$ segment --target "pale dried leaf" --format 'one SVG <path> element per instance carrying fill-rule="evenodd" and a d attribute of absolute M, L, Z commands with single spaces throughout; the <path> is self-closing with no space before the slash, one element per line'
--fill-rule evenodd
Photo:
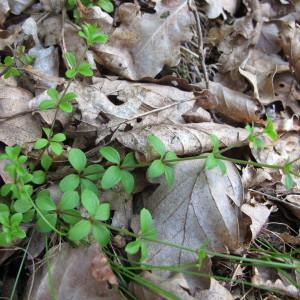
<path fill-rule="evenodd" d="M 16 15 L 20 15 L 25 9 L 32 5 L 35 1 L 36 0 L 9 0 L 10 9 L 12 13 Z"/>
<path fill-rule="evenodd" d="M 193 249 L 197 249 L 207 241 L 209 244 L 209 248 L 218 251 L 224 251 L 237 249 L 244 238 L 242 231 L 239 227 L 239 223 L 240 213 L 239 208 L 243 200 L 243 189 L 238 172 L 234 165 L 226 162 L 227 172 L 223 177 L 217 168 L 209 171 L 205 171 L 203 161 L 185 161 L 175 166 L 175 181 L 172 188 L 168 187 L 164 179 L 160 179 L 160 186 L 150 195 L 144 194 L 143 206 L 149 209 L 153 217 L 155 225 L 158 230 L 158 240 L 169 240 L 173 243 L 182 245 Z M 182 263 L 195 262 L 196 258 L 193 254 L 182 250 L 157 243 L 151 243 L 149 246 L 149 254 L 147 262 L 156 265 L 174 265 Z M 162 272 L 161 276 L 167 276 L 166 272 Z"/>
<path fill-rule="evenodd" d="M 287 206 L 290 211 L 299 219 L 300 219 L 300 195 L 294 194 L 290 194 L 292 195 L 287 195 L 284 202 L 285 206 Z"/>
<path fill-rule="evenodd" d="M 51 271 L 51 279 L 53 283 L 53 289 L 56 293 L 58 299 L 65 299 L 80 300 L 84 299 L 95 300 L 110 300 L 121 299 L 116 289 L 111 289 L 105 281 L 99 282 L 93 276 L 91 270 L 93 259 L 100 253 L 98 246 L 94 244 L 88 247 L 83 247 L 73 248 L 66 244 L 64 244 L 59 248 L 52 248 L 49 252 Z M 40 300 L 49 300 L 53 299 L 49 287 L 49 273 L 45 264 L 44 267 L 35 277 L 36 278 L 31 295 L 28 295 L 29 287 L 28 285 L 27 294 L 23 299 Z"/>
<path fill-rule="evenodd" d="M 206 11 L 207 18 L 214 19 L 218 17 L 222 14 L 223 17 L 226 18 L 226 15 L 224 11 L 225 10 L 231 14 L 232 15 L 234 14 L 238 6 L 239 2 L 238 0 L 205 0 L 206 4 L 207 2 Z"/>
<path fill-rule="evenodd" d="M 46 11 L 56 13 L 56 14 L 60 12 L 63 6 L 63 4 L 64 2 L 60 0 L 40 0 L 40 1 L 43 6 L 43 7 Z"/>
<path fill-rule="evenodd" d="M 120 133 L 115 136 L 117 140 L 126 147 L 138 152 L 144 156 L 148 160 L 158 155 L 154 153 L 151 147 L 147 143 L 147 137 L 151 134 L 153 134 L 160 138 L 165 145 L 168 151 L 173 151 L 178 155 L 193 155 L 198 154 L 212 150 L 212 145 L 210 137 L 211 134 L 215 134 L 220 141 L 220 147 L 229 146 L 247 138 L 247 133 L 245 129 L 232 127 L 228 125 L 207 122 L 201 123 L 194 123 L 179 125 L 164 125 L 150 126 L 143 128 Z"/>
<path fill-rule="evenodd" d="M 0 26 L 2 26 L 6 19 L 6 17 L 8 14 L 10 9 L 9 5 L 8 0 L 2 0 L 0 3 Z"/>
<path fill-rule="evenodd" d="M 22 146 L 26 143 L 32 143 L 41 136 L 41 131 L 40 124 L 33 118 L 31 114 L 25 114 L 7 121 L 1 119 L 0 128 L 0 141 L 10 146 L 18 144 Z M 0 118 L 9 117 L 16 114 L 25 112 L 29 110 L 28 104 L 30 99 L 32 98 L 32 94 L 26 90 L 17 87 L 13 87 L 0 83 Z"/>
<path fill-rule="evenodd" d="M 279 274 L 277 273 L 275 269 L 266 268 L 262 267 L 254 267 L 254 275 L 252 278 L 252 283 L 256 285 L 263 286 L 269 289 L 276 290 L 277 290 L 286 295 L 293 298 L 298 299 L 300 298 L 300 290 L 295 286 L 290 283 L 287 278 L 280 278 Z"/>
<path fill-rule="evenodd" d="M 252 122 L 256 122 L 260 121 L 260 116 L 263 112 L 262 106 L 256 101 L 247 95 L 228 88 L 219 83 L 214 82 L 210 82 L 210 92 L 216 97 L 210 97 L 207 101 L 203 101 L 198 104 L 206 109 L 214 109 L 223 115 L 231 119 L 236 121 L 245 123 Z M 200 87 L 204 87 L 201 84 Z"/>
<path fill-rule="evenodd" d="M 1 30 L 0 28 L 0 50 L 2 50 L 6 47 L 9 46 L 14 43 L 18 35 L 21 30 L 21 27 L 19 26 L 15 26 L 13 30 L 14 31 L 5 30 Z"/>
<path fill-rule="evenodd" d="M 156 1 L 155 14 L 144 13 L 142 14 L 136 4 L 129 3 L 125 3 L 119 6 L 117 18 L 121 25 L 111 33 L 107 44 L 94 46 L 95 57 L 96 61 L 105 66 L 114 72 L 128 79 L 137 80 L 146 77 L 154 77 L 161 71 L 164 66 L 172 67 L 179 63 L 181 42 L 188 41 L 191 36 L 190 26 L 194 24 L 194 20 L 193 15 L 189 8 L 188 1 L 184 0 L 177 0 L 173 1 Z"/>

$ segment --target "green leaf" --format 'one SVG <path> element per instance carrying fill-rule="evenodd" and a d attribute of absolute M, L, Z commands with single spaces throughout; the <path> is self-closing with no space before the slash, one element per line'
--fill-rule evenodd
<path fill-rule="evenodd" d="M 73 107 L 71 103 L 66 101 L 61 101 L 63 102 L 60 102 L 59 106 L 60 110 L 67 113 L 71 113 L 73 111 Z"/>
<path fill-rule="evenodd" d="M 71 210 L 69 210 L 63 211 L 67 214 L 62 214 L 62 219 L 67 223 L 73 225 L 80 221 L 82 218 L 80 214 L 77 210 L 73 209 Z"/>
<path fill-rule="evenodd" d="M 93 72 L 91 68 L 91 65 L 87 63 L 82 63 L 78 66 L 77 70 L 78 72 L 79 73 L 84 76 L 87 77 L 93 76 Z"/>
<path fill-rule="evenodd" d="M 42 128 L 42 129 L 46 135 L 49 140 L 52 135 L 52 130 L 49 128 L 46 127 Z"/>
<path fill-rule="evenodd" d="M 289 174 L 285 174 L 284 180 L 284 184 L 287 190 L 288 190 L 292 189 L 293 185 L 294 185 L 292 176 L 290 175 L 292 174 L 287 173 Z"/>
<path fill-rule="evenodd" d="M 43 191 L 39 193 L 36 200 L 36 204 L 40 210 L 45 211 L 52 211 L 56 210 L 56 206 L 54 202 L 51 198 L 50 194 L 48 190 L 43 190 Z"/>
<path fill-rule="evenodd" d="M 47 154 L 43 154 L 41 158 L 41 166 L 47 171 L 49 170 L 50 166 L 51 166 L 53 161 L 51 157 Z"/>
<path fill-rule="evenodd" d="M 73 241 L 77 241 L 81 240 L 87 236 L 90 232 L 92 227 L 91 223 L 87 220 L 81 220 L 73 226 L 71 228 L 68 233 L 68 238 Z"/>
<path fill-rule="evenodd" d="M 5 151 L 9 158 L 9 159 L 14 160 L 20 155 L 21 151 L 21 147 L 17 145 L 18 146 L 7 146 L 5 147 Z"/>
<path fill-rule="evenodd" d="M 214 153 L 210 153 L 206 159 L 205 162 L 205 168 L 206 170 L 210 170 L 218 166 L 218 162 L 214 155 Z"/>
<path fill-rule="evenodd" d="M 169 161 L 178 159 L 178 158 L 175 152 L 171 151 L 168 151 L 165 156 L 164 159 L 164 161 Z M 168 162 L 168 164 L 176 164 L 176 162 Z"/>
<path fill-rule="evenodd" d="M 82 31 L 79 32 L 79 36 L 80 36 L 86 40 L 88 46 L 90 46 L 95 43 L 106 43 L 108 38 L 107 39 L 107 35 L 101 32 L 100 30 L 96 25 L 92 24 L 86 24 L 82 25 Z"/>
<path fill-rule="evenodd" d="M 6 196 L 12 191 L 14 184 L 4 184 L 3 186 L 2 184 L 1 191 L 1 196 L 5 196 L 4 197 Z"/>
<path fill-rule="evenodd" d="M 152 229 L 153 222 L 151 214 L 146 208 L 143 208 L 140 213 L 140 221 L 141 231 L 144 235 L 145 234 Z"/>
<path fill-rule="evenodd" d="M 124 159 L 121 166 L 123 167 L 121 168 L 129 168 L 134 169 L 136 167 L 137 163 L 133 152 L 131 152 L 127 154 Z"/>
<path fill-rule="evenodd" d="M 107 160 L 111 162 L 119 165 L 121 160 L 118 151 L 114 148 L 110 146 L 105 146 L 107 147 L 101 147 L 99 151 L 102 156 Z"/>
<path fill-rule="evenodd" d="M 32 204 L 29 200 L 25 199 L 18 199 L 14 204 L 13 206 L 16 212 L 23 213 L 27 212 L 28 210 L 32 208 Z"/>
<path fill-rule="evenodd" d="M 130 194 L 131 193 L 133 192 L 135 183 L 134 177 L 130 172 L 126 170 L 122 170 L 122 175 L 121 182 L 123 186 L 125 191 Z"/>
<path fill-rule="evenodd" d="M 173 185 L 174 181 L 174 172 L 173 168 L 169 167 L 170 166 L 165 166 L 165 170 L 164 173 L 167 184 L 169 187 Z"/>
<path fill-rule="evenodd" d="M 75 170 L 80 173 L 82 171 L 83 171 L 86 165 L 87 161 L 85 153 L 81 150 L 76 148 L 72 148 L 68 154 L 68 159 L 70 163 Z"/>
<path fill-rule="evenodd" d="M 147 171 L 147 176 L 150 178 L 155 178 L 161 176 L 165 171 L 165 166 L 161 160 L 154 160 L 149 167 Z"/>
<path fill-rule="evenodd" d="M 0 246 L 9 246 L 10 243 L 11 245 L 12 239 L 11 234 L 6 232 L 1 232 L 0 235 Z"/>
<path fill-rule="evenodd" d="M 56 155 L 60 155 L 62 153 L 63 149 L 62 145 L 61 144 L 57 142 L 52 142 L 51 140 L 50 145 L 51 149 Z"/>
<path fill-rule="evenodd" d="M 136 254 L 139 250 L 142 244 L 141 240 L 139 239 L 136 240 L 131 242 L 130 242 L 126 245 L 125 250 L 128 254 L 132 255 Z"/>
<path fill-rule="evenodd" d="M 13 64 L 14 60 L 12 56 L 6 56 L 4 59 L 4 64 L 7 66 L 11 66 Z"/>
<path fill-rule="evenodd" d="M 213 134 L 211 134 L 210 137 L 211 141 L 213 145 L 213 153 L 215 153 L 215 154 L 219 152 L 219 140 L 217 136 Z"/>
<path fill-rule="evenodd" d="M 110 204 L 108 203 L 104 203 L 99 205 L 98 206 L 96 212 L 94 215 L 94 217 L 96 220 L 103 221 L 107 221 L 110 217 Z"/>
<path fill-rule="evenodd" d="M 81 178 L 80 181 L 80 187 L 81 191 L 85 190 L 86 189 L 93 191 L 96 194 L 98 194 L 99 190 L 97 186 L 90 180 L 89 179 Z"/>
<path fill-rule="evenodd" d="M 92 229 L 92 233 L 95 240 L 103 247 L 105 247 L 108 243 L 110 239 L 110 233 L 106 226 L 102 224 L 93 224 Z"/>
<path fill-rule="evenodd" d="M 161 158 L 164 156 L 166 151 L 165 146 L 161 140 L 157 137 L 154 135 L 149 135 L 147 139 L 148 143 L 152 146 L 157 153 L 160 154 Z"/>
<path fill-rule="evenodd" d="M 54 135 L 51 140 L 55 142 L 62 142 L 66 140 L 66 138 L 65 134 L 61 133 L 58 133 Z"/>
<path fill-rule="evenodd" d="M 80 181 L 80 177 L 78 175 L 74 174 L 69 174 L 62 179 L 59 184 L 59 189 L 60 187 L 61 191 L 66 192 L 71 190 L 75 190 L 79 185 Z"/>
<path fill-rule="evenodd" d="M 272 120 L 268 115 L 267 117 L 267 121 L 264 131 L 265 134 L 270 137 L 273 141 L 277 140 L 278 136 L 273 124 Z"/>
<path fill-rule="evenodd" d="M 45 172 L 41 170 L 36 170 L 38 171 L 35 171 L 31 174 L 33 175 L 32 179 L 32 182 L 36 184 L 40 184 L 44 183 L 45 179 L 46 175 L 45 177 Z"/>
<path fill-rule="evenodd" d="M 80 200 L 78 192 L 74 191 L 68 191 L 64 193 L 60 201 L 59 207 L 63 210 L 69 210 L 73 209 L 79 205 Z"/>
<path fill-rule="evenodd" d="M 141 262 L 145 261 L 148 256 L 148 250 L 147 245 L 145 241 L 142 241 L 141 246 L 141 253 L 140 262 Z"/>
<path fill-rule="evenodd" d="M 4 74 L 4 79 L 7 79 L 11 77 L 16 76 L 16 77 L 21 75 L 20 71 L 16 68 L 14 67 L 10 67 Z"/>
<path fill-rule="evenodd" d="M 85 177 L 86 178 L 90 180 L 96 180 L 101 179 L 105 170 L 102 165 L 97 164 L 94 164 L 90 165 L 84 169 L 83 174 Z"/>
<path fill-rule="evenodd" d="M 217 161 L 219 169 L 221 170 L 221 174 L 224 175 L 226 174 L 227 169 L 225 164 L 222 160 L 218 159 Z"/>
<path fill-rule="evenodd" d="M 70 69 L 65 72 L 66 77 L 70 79 L 75 77 L 77 74 L 78 73 L 76 69 Z"/>
<path fill-rule="evenodd" d="M 96 212 L 99 205 L 99 201 L 98 197 L 93 191 L 89 190 L 85 189 L 87 190 L 83 190 L 81 196 L 81 201 L 83 206 L 88 212 L 90 216 L 94 216 Z"/>
<path fill-rule="evenodd" d="M 39 216 L 36 224 L 36 228 L 39 232 L 46 233 L 50 232 L 53 230 L 44 220 L 44 219 Z M 55 228 L 56 227 L 57 219 L 57 215 L 54 213 L 50 213 L 52 214 L 43 214 L 44 218 L 49 222 L 51 226 Z"/>
<path fill-rule="evenodd" d="M 58 101 L 59 99 L 59 94 L 57 90 L 53 88 L 49 88 L 47 91 L 48 96 L 53 100 Z"/>
<path fill-rule="evenodd" d="M 56 103 L 58 103 L 54 100 L 43 100 L 43 101 L 39 103 L 39 109 L 42 110 L 52 109 L 56 107 Z"/>
<path fill-rule="evenodd" d="M 67 93 L 63 96 L 62 101 L 65 101 L 70 102 L 74 100 L 77 96 L 77 94 L 73 92 L 69 92 Z"/>
<path fill-rule="evenodd" d="M 117 166 L 110 166 L 104 173 L 104 174 L 102 178 L 101 183 L 103 189 L 109 189 L 113 187 L 119 183 L 122 177 L 122 174 L 120 168 Z"/>
<path fill-rule="evenodd" d="M 114 7 L 111 1 L 109 0 L 99 0 L 98 3 L 99 6 L 105 11 L 109 13 L 113 12 L 114 11 Z"/>
<path fill-rule="evenodd" d="M 72 69 L 76 69 L 77 65 L 76 59 L 75 55 L 71 52 L 66 52 L 64 55 L 64 56 L 68 63 L 71 68 Z"/>
<path fill-rule="evenodd" d="M 49 143 L 47 139 L 41 138 L 42 139 L 38 139 L 35 143 L 34 145 L 34 149 L 38 150 L 46 147 L 48 144 Z"/>

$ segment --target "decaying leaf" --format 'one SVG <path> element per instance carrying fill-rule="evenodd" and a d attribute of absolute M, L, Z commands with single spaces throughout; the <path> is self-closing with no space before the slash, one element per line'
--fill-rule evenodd
<path fill-rule="evenodd" d="M 215 82 L 210 82 L 210 92 L 216 97 L 211 97 L 206 101 L 202 101 L 198 104 L 202 107 L 206 109 L 213 109 L 217 111 L 221 114 L 231 119 L 236 121 L 245 123 L 252 122 L 260 122 L 260 116 L 263 112 L 262 106 L 256 101 L 252 98 L 247 95 L 234 90 L 228 88 L 219 83 Z M 200 86 L 203 87 L 202 83 Z"/>
<path fill-rule="evenodd" d="M 126 147 L 138 152 L 138 153 L 143 155 L 147 160 L 157 156 L 157 153 L 154 153 L 147 143 L 147 137 L 151 134 L 153 134 L 160 138 L 166 146 L 167 151 L 173 151 L 178 155 L 193 155 L 198 154 L 212 150 L 213 146 L 211 140 L 210 135 L 215 134 L 220 141 L 220 147 L 229 146 L 247 138 L 247 133 L 245 129 L 232 127 L 228 125 L 219 124 L 210 122 L 204 122 L 202 123 L 194 123 L 179 125 L 164 125 L 150 126 L 143 128 L 120 133 L 115 136 L 117 140 Z"/>
<path fill-rule="evenodd" d="M 146 77 L 155 77 L 162 69 L 165 65 L 171 67 L 177 65 L 179 61 L 180 47 L 181 42 L 189 40 L 191 36 L 190 26 L 194 23 L 194 19 L 189 7 L 188 1 L 184 0 L 168 1 L 161 0 L 156 2 L 155 10 L 154 14 L 140 12 L 140 8 L 135 4 L 129 3 L 125 3 L 119 6 L 117 16 L 120 26 L 110 34 L 108 43 L 104 45 L 97 45 L 93 47 L 96 61 L 104 65 L 115 73 L 132 80 L 137 80 Z"/>
<path fill-rule="evenodd" d="M 29 101 L 32 97 L 32 94 L 26 90 L 18 87 L 12 87 L 0 82 L 0 118 L 3 120 L 0 120 L 0 141 L 10 146 L 17 145 L 15 144 L 23 145 L 26 143 L 34 143 L 41 135 L 41 127 L 39 123 L 33 118 L 31 114 L 25 113 L 29 111 Z M 5 118 L 12 116 L 19 113 L 24 113 L 24 115 L 21 115 L 10 120 L 5 120 Z"/>
<path fill-rule="evenodd" d="M 173 187 L 169 188 L 163 178 L 158 188 L 150 195 L 144 194 L 143 205 L 151 211 L 156 226 L 158 230 L 158 240 L 168 240 L 181 245 L 195 249 L 200 248 L 205 242 L 209 242 L 209 248 L 218 251 L 224 251 L 237 249 L 243 240 L 243 230 L 239 227 L 240 213 L 239 209 L 243 200 L 243 190 L 240 177 L 234 165 L 226 162 L 227 172 L 223 177 L 217 168 L 209 171 L 205 171 L 203 161 L 185 161 L 175 166 L 175 181 Z M 157 243 L 150 243 L 149 248 L 148 263 L 156 265 L 174 265 L 182 263 L 195 262 L 196 258 L 193 254 L 182 250 Z M 162 272 L 161 276 L 167 276 L 166 272 Z"/>
<path fill-rule="evenodd" d="M 95 300 L 112 300 L 121 299 L 118 292 L 115 288 L 111 289 L 108 285 L 107 281 L 98 281 L 99 264 L 95 261 L 102 252 L 99 252 L 98 246 L 94 244 L 88 247 L 73 248 L 66 244 L 64 244 L 59 248 L 54 248 L 50 249 L 49 254 L 51 269 L 51 275 L 50 276 L 46 265 L 35 276 L 34 286 L 30 295 L 30 279 L 28 285 L 27 294 L 23 299 L 39 300 L 43 299 L 44 300 L 52 299 L 52 292 L 49 288 L 49 282 L 53 283 L 52 289 L 56 294 L 57 299 L 67 299 L 80 300 L 84 299 Z M 51 277 L 51 281 L 50 281 L 49 276 Z"/>
<path fill-rule="evenodd" d="M 294 194 L 290 194 L 292 195 L 287 195 L 284 202 L 285 206 L 287 206 L 290 211 L 299 219 L 300 219 L 300 195 Z"/>
<path fill-rule="evenodd" d="M 10 46 L 16 39 L 18 35 L 21 30 L 21 28 L 20 26 L 16 26 L 12 31 L 6 30 L 1 30 L 0 28 L 0 50 L 3 50 L 6 46 Z"/>
<path fill-rule="evenodd" d="M 289 275 L 290 278 L 284 277 L 285 272 L 282 273 L 282 275 L 274 269 L 262 267 L 254 267 L 254 275 L 252 278 L 252 282 L 253 284 L 266 287 L 268 289 L 276 290 L 283 294 L 296 299 L 300 299 L 300 290 L 294 285 L 289 281 L 292 280 L 297 284 L 299 284 L 299 278 L 294 274 Z"/>
<path fill-rule="evenodd" d="M 42 3 L 43 7 L 46 11 L 57 13 L 59 13 L 61 10 L 63 6 L 63 2 L 60 0 L 41 0 L 40 2 Z"/>
<path fill-rule="evenodd" d="M 8 0 L 2 0 L 0 3 L 0 26 L 2 26 L 6 19 L 6 17 L 10 9 L 9 5 Z"/>
<path fill-rule="evenodd" d="M 233 15 L 235 12 L 239 4 L 239 1 L 237 0 L 205 0 L 205 1 L 207 4 L 206 9 L 206 13 L 208 18 L 213 19 L 218 17 L 222 14 L 226 19 L 226 15 L 224 11 L 224 10 L 228 12 Z"/>
<path fill-rule="evenodd" d="M 25 9 L 32 5 L 35 1 L 36 0 L 9 0 L 10 9 L 12 13 L 16 15 L 20 15 Z"/>

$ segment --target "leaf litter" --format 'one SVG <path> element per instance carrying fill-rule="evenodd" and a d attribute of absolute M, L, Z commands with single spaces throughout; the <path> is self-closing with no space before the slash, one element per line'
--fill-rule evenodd
<path fill-rule="evenodd" d="M 137 160 L 143 163 L 157 157 L 147 143 L 147 137 L 153 133 L 163 141 L 168 151 L 173 151 L 180 157 L 198 155 L 211 151 L 214 147 L 209 135 L 214 134 L 220 141 L 220 148 L 228 148 L 232 157 L 247 159 L 254 157 L 258 163 L 280 164 L 299 157 L 299 79 L 300 75 L 299 28 L 298 24 L 300 8 L 297 1 L 245 0 L 192 1 L 178 0 L 115 2 L 116 12 L 109 14 L 94 2 L 87 7 L 86 2 L 77 0 L 77 16 L 84 22 L 97 24 L 109 37 L 108 43 L 91 47 L 86 58 L 93 68 L 94 76 L 91 80 L 81 79 L 71 84 L 70 89 L 78 94 L 73 115 L 59 114 L 55 126 L 67 130 L 68 146 L 78 145 L 87 151 L 90 161 L 100 160 L 94 153 L 98 148 L 112 142 L 122 151 L 132 150 Z M 149 182 L 139 179 L 146 174 L 141 169 L 134 173 L 138 183 L 132 198 L 117 188 L 103 193 L 103 198 L 111 203 L 113 212 L 112 225 L 135 231 L 140 230 L 134 224 L 135 216 L 143 206 L 151 212 L 161 240 L 169 240 L 180 245 L 197 249 L 208 242 L 208 250 L 246 255 L 250 248 L 259 244 L 262 233 L 268 232 L 266 243 L 293 248 L 278 237 L 284 234 L 294 237 L 300 227 L 295 218 L 299 218 L 299 179 L 295 178 L 295 187 L 289 191 L 284 191 L 284 172 L 267 168 L 244 167 L 226 163 L 227 173 L 222 175 L 219 169 L 205 170 L 201 161 L 185 161 L 175 166 L 175 183 L 171 188 L 161 179 Z M 73 14 L 61 6 L 61 1 L 3 0 L 0 4 L 0 58 L 16 50 L 16 46 L 24 44 L 28 53 L 34 57 L 34 63 L 24 66 L 20 77 L 4 79 L 5 65 L 0 67 L 0 136 L 1 146 L 19 144 L 30 155 L 35 140 L 41 136 L 41 127 L 53 123 L 54 111 L 37 112 L 38 104 L 47 98 L 46 89 L 51 86 L 61 88 L 65 83 L 62 72 L 68 65 L 61 53 L 72 51 L 78 60 L 84 52 L 84 44 L 77 34 L 79 28 Z M 25 294 L 20 293 L 23 299 L 50 299 L 52 291 L 47 284 L 52 280 L 58 299 L 122 299 L 119 287 L 125 280 L 116 276 L 107 253 L 94 245 L 74 248 L 65 243 L 56 245 L 55 239 L 47 257 L 33 258 L 42 266 L 36 274 L 32 273 L 33 267 L 28 259 L 26 269 L 29 275 Z M 258 289 L 250 290 L 244 295 L 244 286 L 189 276 L 182 272 L 175 275 L 169 271 L 143 271 L 141 277 L 173 293 L 180 299 L 233 299 L 234 294 L 249 300 L 262 295 Z M 277 271 L 259 267 L 248 267 L 247 272 L 243 268 L 239 276 L 293 298 L 299 298 L 299 290 Z M 147 264 L 160 266 L 194 263 L 198 256 L 158 243 L 150 243 Z M 265 140 L 266 148 L 258 149 L 244 143 L 241 151 L 230 148 L 246 139 L 248 134 L 244 128 L 247 123 L 254 124 L 255 130 L 259 131 L 267 115 L 272 118 L 279 134 L 278 141 Z M 132 280 L 129 284 L 131 293 L 139 299 L 164 299 Z M 111 249 L 124 256 L 124 237 L 116 235 Z M 211 256 L 204 272 L 220 274 L 218 262 Z M 1 257 L 1 270 L 13 264 L 12 252 L 6 251 Z M 9 276 L 0 276 L 1 290 L 8 289 Z M 68 154 L 65 150 L 56 160 L 61 168 Z M 40 238 L 35 237 L 38 246 L 31 251 L 41 254 Z M 62 176 L 57 170 L 49 172 L 50 179 Z M 224 263 L 232 275 L 237 265 Z M 0 173 L 3 181 L 7 182 L 2 165 Z M 291 277 L 299 284 L 298 272 Z M 51 272 L 47 271 L 47 259 L 50 259 Z M 271 292 L 265 292 L 266 299 L 273 297 Z M 272 227 L 269 223 L 279 223 Z"/>

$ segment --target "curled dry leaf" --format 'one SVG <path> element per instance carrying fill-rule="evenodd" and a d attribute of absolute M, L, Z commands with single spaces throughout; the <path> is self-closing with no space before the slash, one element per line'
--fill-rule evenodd
<path fill-rule="evenodd" d="M 96 275 L 97 280 L 95 279 L 94 274 L 95 268 L 99 268 L 98 262 L 93 261 L 97 255 L 102 254 L 99 250 L 98 246 L 94 244 L 88 247 L 83 247 L 73 248 L 66 244 L 64 244 L 59 248 L 53 248 L 49 250 L 49 255 L 51 270 L 51 279 L 46 265 L 35 275 L 35 279 L 31 295 L 29 293 L 31 280 L 28 281 L 28 287 L 24 299 L 38 300 L 43 299 L 53 299 L 49 286 L 49 280 L 51 280 L 53 284 L 53 290 L 55 291 L 57 299 L 67 299 L 80 300 L 84 299 L 95 300 L 114 300 L 121 299 L 116 289 L 111 289 L 108 285 L 106 281 L 97 281 L 99 279 Z"/>
<path fill-rule="evenodd" d="M 32 97 L 31 93 L 21 88 L 8 86 L 1 82 L 0 83 L 0 141 L 10 146 L 18 144 L 22 146 L 26 143 L 32 143 L 41 136 L 41 127 L 39 123 L 35 120 L 31 114 L 25 113 L 29 111 L 29 101 Z M 15 115 L 16 113 L 21 115 L 10 120 L 5 120 L 5 118 Z"/>
<path fill-rule="evenodd" d="M 220 141 L 220 147 L 229 146 L 247 138 L 247 133 L 245 129 L 232 127 L 228 125 L 212 123 L 213 122 L 205 122 L 201 123 L 194 123 L 179 125 L 164 125 L 150 126 L 143 128 L 120 133 L 116 134 L 116 139 L 126 147 L 138 152 L 138 154 L 143 154 L 147 161 L 157 156 L 157 153 L 154 153 L 147 143 L 147 138 L 150 134 L 154 134 L 163 141 L 168 151 L 173 151 L 178 155 L 193 155 L 198 154 L 212 150 L 213 146 L 211 140 L 210 135 L 215 134 Z"/>
<path fill-rule="evenodd" d="M 94 48 L 95 58 L 97 62 L 104 65 L 115 73 L 132 80 L 137 80 L 146 77 L 154 77 L 161 71 L 164 66 L 172 67 L 179 63 L 181 42 L 188 41 L 191 37 L 190 26 L 194 24 L 194 19 L 189 7 L 188 1 L 184 0 L 166 1 L 161 0 L 156 2 L 155 10 L 154 14 L 140 12 L 140 8 L 135 4 L 129 3 L 125 3 L 119 6 L 117 16 L 120 26 L 110 34 L 108 43 L 103 45 L 96 45 Z"/>
<path fill-rule="evenodd" d="M 289 278 L 285 278 L 285 272 L 282 272 L 282 276 L 280 276 L 280 273 L 276 271 L 276 269 L 267 268 L 263 267 L 254 267 L 254 275 L 252 278 L 252 283 L 259 286 L 263 286 L 268 289 L 274 290 L 278 290 L 280 293 L 296 299 L 300 299 L 300 290 L 296 286 L 291 283 L 292 282 L 299 284 L 299 278 L 297 278 L 297 274 L 288 274 Z"/>
<path fill-rule="evenodd" d="M 224 10 L 228 12 L 232 15 L 233 15 L 238 7 L 239 3 L 239 0 L 204 0 L 207 4 L 205 8 L 206 14 L 208 18 L 213 19 L 214 19 L 220 16 L 222 14 L 226 19 L 226 15 L 224 11 Z"/>
<path fill-rule="evenodd" d="M 105 282 L 109 282 L 112 285 L 118 285 L 118 281 L 116 276 L 113 272 L 106 256 L 103 252 L 101 252 L 95 256 L 92 261 L 91 266 L 91 271 L 93 278 L 97 281 L 101 283 Z"/>
<path fill-rule="evenodd" d="M 247 95 L 228 88 L 219 83 L 214 82 L 210 82 L 210 92 L 216 97 L 209 97 L 208 100 L 199 102 L 200 106 L 206 109 L 213 109 L 225 116 L 231 119 L 236 121 L 245 123 L 258 122 L 261 120 L 260 116 L 263 112 L 262 106 L 256 101 Z M 203 87 L 202 85 L 199 86 Z"/>
<path fill-rule="evenodd" d="M 222 176 L 220 170 L 216 168 L 209 171 L 205 171 L 203 161 L 185 161 L 175 166 L 175 181 L 171 190 L 162 178 L 158 187 L 151 195 L 144 193 L 143 206 L 150 210 L 154 220 L 156 228 L 158 229 L 158 240 L 169 240 L 173 243 L 182 245 L 194 249 L 199 249 L 200 246 L 207 242 L 209 243 L 209 248 L 218 251 L 236 250 L 244 239 L 244 231 L 239 227 L 240 215 L 240 209 L 243 199 L 243 189 L 238 171 L 234 165 L 230 163 L 226 163 L 227 172 Z M 147 262 L 154 265 L 175 265 L 185 263 L 195 262 L 196 258 L 193 254 L 182 250 L 157 243 L 149 243 L 149 254 Z M 167 276 L 167 272 L 162 272 L 161 276 Z"/>

